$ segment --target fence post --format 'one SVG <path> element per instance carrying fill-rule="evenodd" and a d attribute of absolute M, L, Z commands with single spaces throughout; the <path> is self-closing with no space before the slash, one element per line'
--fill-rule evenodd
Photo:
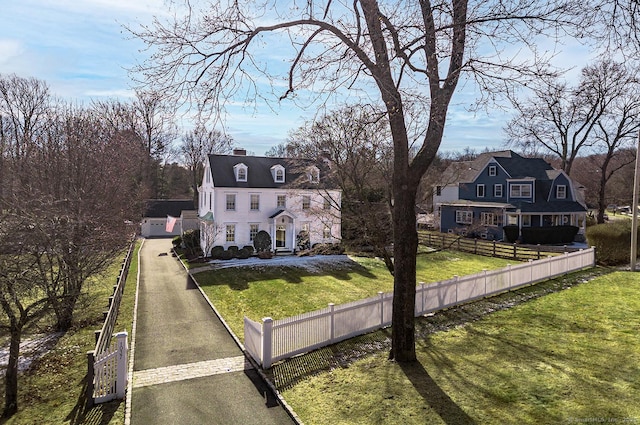
<path fill-rule="evenodd" d="M 517 259 L 517 247 L 515 241 L 513 244 L 513 258 L 516 259 Z"/>
<path fill-rule="evenodd" d="M 333 343 L 335 336 L 335 325 L 334 310 L 335 304 L 333 303 L 329 303 L 328 305 L 330 312 L 330 342 Z"/>
<path fill-rule="evenodd" d="M 262 319 L 263 321 L 262 349 L 262 358 L 263 368 L 266 369 L 270 368 L 272 360 L 272 341 L 273 319 L 268 317 Z"/>
<path fill-rule="evenodd" d="M 94 380 L 95 372 L 94 368 L 95 356 L 94 358 L 95 353 L 92 349 L 91 351 L 87 351 L 87 374 L 86 378 L 87 382 L 85 398 L 87 407 L 93 407 L 94 403 L 93 392 L 94 394 Z"/>
<path fill-rule="evenodd" d="M 119 399 L 124 399 L 127 385 L 127 364 L 128 348 L 127 339 L 128 335 L 126 331 L 115 334 L 117 341 L 117 369 L 116 392 L 116 397 Z"/>
<path fill-rule="evenodd" d="M 540 244 L 537 244 L 537 259 L 540 260 L 541 247 Z"/>
<path fill-rule="evenodd" d="M 484 293 L 483 298 L 486 297 L 487 293 L 487 269 L 483 269 L 484 281 Z"/>
<path fill-rule="evenodd" d="M 564 271 L 565 271 L 564 275 L 570 274 L 569 273 L 569 254 L 566 250 L 564 253 L 565 264 Z M 566 249 L 566 246 L 565 247 Z"/>
<path fill-rule="evenodd" d="M 507 272 L 508 280 L 508 289 L 511 290 L 512 284 L 512 273 L 511 264 L 507 264 L 506 269 L 507 267 L 508 274 Z"/>
<path fill-rule="evenodd" d="M 424 282 L 420 282 L 420 286 L 421 306 L 421 310 L 420 314 L 423 315 L 425 311 L 425 308 L 424 303 L 425 297 L 424 290 L 425 292 L 424 286 L 425 288 L 425 284 Z"/>
<path fill-rule="evenodd" d="M 459 277 L 458 275 L 454 275 L 453 278 L 455 282 L 455 305 L 458 305 L 458 281 Z"/>
<path fill-rule="evenodd" d="M 383 327 L 384 325 L 384 298 L 383 300 L 384 293 L 380 291 L 378 291 L 379 300 L 380 304 L 380 327 Z"/>
<path fill-rule="evenodd" d="M 533 260 L 531 259 L 528 260 L 528 265 L 530 274 L 529 283 L 530 285 L 533 281 Z"/>

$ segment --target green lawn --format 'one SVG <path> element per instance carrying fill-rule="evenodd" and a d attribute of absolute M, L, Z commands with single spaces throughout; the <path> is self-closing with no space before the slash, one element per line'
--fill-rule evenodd
<path fill-rule="evenodd" d="M 407 366 L 388 361 L 386 350 L 330 371 L 319 372 L 282 390 L 282 395 L 306 424 L 532 424 L 640 422 L 640 273 L 614 272 L 560 292 L 550 294 L 509 309 L 490 314 L 482 319 L 447 331 L 433 333 L 419 340 L 417 348 L 419 363 Z M 305 363 L 304 356 L 297 361 Z"/>
<path fill-rule="evenodd" d="M 235 333 L 243 340 L 243 317 L 247 316 L 253 320 L 259 320 L 265 317 L 280 319 L 323 308 L 329 303 L 339 304 L 374 296 L 378 291 L 389 292 L 393 291 L 393 279 L 382 261 L 373 258 L 351 257 L 353 261 L 347 266 L 334 266 L 312 271 L 294 267 L 246 267 L 222 269 L 208 272 L 196 273 L 195 278 Z M 450 278 L 456 275 L 467 275 L 487 269 L 494 269 L 506 266 L 510 262 L 505 260 L 444 251 L 445 252 L 418 255 L 417 274 L 418 281 L 433 282 Z"/>
<path fill-rule="evenodd" d="M 106 310 L 108 298 L 112 293 L 121 264 L 122 258 L 118 258 L 106 272 L 86 285 L 86 293 L 75 312 L 75 325 L 61 337 L 51 351 L 34 364 L 30 370 L 19 376 L 19 412 L 4 423 L 13 425 L 38 424 L 106 424 L 120 425 L 124 423 L 124 400 L 98 405 L 90 409 L 85 408 L 84 392 L 86 387 L 87 356 L 86 352 L 93 349 L 95 344 L 94 330 L 100 329 L 102 325 L 102 312 Z M 135 299 L 138 243 L 132 262 L 126 285 L 116 329 L 118 331 L 126 330 L 130 333 Z M 0 382 L 4 383 L 4 370 Z M 1 397 L 3 403 L 4 391 Z"/>

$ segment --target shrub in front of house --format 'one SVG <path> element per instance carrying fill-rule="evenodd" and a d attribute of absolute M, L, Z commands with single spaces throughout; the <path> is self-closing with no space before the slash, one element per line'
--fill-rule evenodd
<path fill-rule="evenodd" d="M 344 249 L 341 244 L 335 244 L 329 243 L 325 244 L 317 243 L 313 245 L 311 252 L 312 255 L 338 255 L 344 253 Z"/>
<path fill-rule="evenodd" d="M 503 228 L 505 235 L 506 240 L 511 243 L 513 243 L 517 241 L 519 236 L 519 229 L 517 225 L 507 225 L 503 227 Z"/>
<path fill-rule="evenodd" d="M 248 259 L 252 253 L 244 247 L 241 249 L 239 249 L 236 255 L 237 258 L 242 259 Z"/>
<path fill-rule="evenodd" d="M 182 240 L 186 251 L 191 254 L 195 254 L 200 252 L 200 233 L 199 229 L 191 229 L 184 232 L 182 236 Z"/>
<path fill-rule="evenodd" d="M 233 258 L 237 257 L 239 249 L 239 247 L 237 246 L 230 246 L 226 249 L 231 253 Z"/>
<path fill-rule="evenodd" d="M 577 226 L 564 225 L 562 226 L 527 227 L 521 228 L 522 236 L 522 242 L 526 244 L 533 244 L 550 245 L 563 243 L 568 244 L 573 242 L 579 229 Z"/>
<path fill-rule="evenodd" d="M 224 247 L 220 246 L 214 246 L 211 250 L 211 258 L 214 259 L 222 259 L 222 254 L 225 250 Z"/>
<path fill-rule="evenodd" d="M 254 251 L 254 247 L 251 245 L 244 245 L 242 249 L 246 250 L 248 252 L 249 256 L 253 255 Z"/>
<path fill-rule="evenodd" d="M 631 228 L 631 220 L 622 220 L 609 223 L 599 224 L 588 227 L 586 233 L 588 244 L 596 247 L 596 259 L 599 264 L 606 265 L 620 265 L 630 262 Z"/>
<path fill-rule="evenodd" d="M 180 236 L 175 236 L 172 240 L 172 244 L 174 248 L 177 248 L 181 246 L 182 244 L 182 237 Z"/>
<path fill-rule="evenodd" d="M 257 253 L 266 252 L 270 252 L 271 250 L 272 241 L 271 237 L 268 232 L 264 231 L 265 230 L 261 230 L 255 235 L 254 239 L 253 244 Z"/>
<path fill-rule="evenodd" d="M 226 250 L 222 252 L 221 257 L 222 260 L 231 260 L 234 256 L 232 252 L 228 250 Z"/>

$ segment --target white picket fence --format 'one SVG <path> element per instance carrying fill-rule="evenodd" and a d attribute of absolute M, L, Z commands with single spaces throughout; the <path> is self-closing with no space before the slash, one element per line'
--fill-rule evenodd
<path fill-rule="evenodd" d="M 260 323 L 244 317 L 244 330 L 245 348 L 255 360 L 265 368 L 269 368 L 274 362 L 329 345 L 391 325 L 393 294 L 380 292 L 377 296 L 341 305 L 329 304 L 327 308 L 276 321 L 267 317 Z M 595 249 L 591 248 L 574 252 L 516 265 L 509 265 L 503 269 L 486 271 L 471 275 L 428 284 L 420 283 L 416 290 L 415 317 L 478 299 L 494 295 L 579 270 L 595 266 Z"/>
<path fill-rule="evenodd" d="M 116 333 L 116 340 L 105 350 L 101 353 L 95 356 L 93 364 L 93 388 L 92 395 L 94 403 L 102 403 L 117 399 L 124 399 L 127 383 L 127 358 L 128 360 L 127 332 Z"/>

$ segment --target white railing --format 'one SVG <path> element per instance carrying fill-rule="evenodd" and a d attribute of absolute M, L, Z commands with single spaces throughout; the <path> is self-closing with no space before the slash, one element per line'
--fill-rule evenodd
<path fill-rule="evenodd" d="M 265 368 L 269 368 L 274 362 L 378 329 L 391 325 L 393 294 L 379 292 L 378 296 L 340 305 L 329 304 L 326 308 L 292 317 L 278 320 L 265 317 L 261 324 L 244 317 L 245 350 Z M 485 271 L 471 275 L 428 284 L 420 283 L 416 290 L 415 316 L 419 316 L 488 296 L 494 295 L 579 270 L 595 266 L 595 249 L 592 248 L 539 260 L 530 260 L 526 263 L 513 266 L 511 265 L 499 270 Z"/>

